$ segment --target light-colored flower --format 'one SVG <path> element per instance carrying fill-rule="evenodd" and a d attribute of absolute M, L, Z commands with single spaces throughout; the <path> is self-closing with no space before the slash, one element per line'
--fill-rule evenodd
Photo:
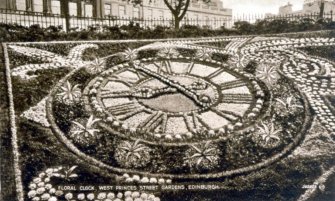
<path fill-rule="evenodd" d="M 73 194 L 72 193 L 69 193 L 65 194 L 65 199 L 67 200 L 71 200 L 73 198 Z"/>
<path fill-rule="evenodd" d="M 279 76 L 279 75 L 275 66 L 265 65 L 260 65 L 258 69 L 256 69 L 256 77 L 263 81 L 267 84 L 271 86 L 272 85 L 278 80 Z"/>
<path fill-rule="evenodd" d="M 127 48 L 122 54 L 126 60 L 133 61 L 137 58 L 138 54 L 138 51 L 134 49 Z"/>
<path fill-rule="evenodd" d="M 102 72 L 105 68 L 106 64 L 106 61 L 103 59 L 99 58 L 95 58 L 91 63 L 86 66 L 86 70 L 90 73 L 94 73 L 93 74 Z"/>
<path fill-rule="evenodd" d="M 67 82 L 61 87 L 60 86 L 60 91 L 57 95 L 64 103 L 69 104 L 75 103 L 75 102 L 79 100 L 81 95 L 81 91 L 78 84 L 77 84 L 73 86 L 71 84 L 69 81 L 65 81 Z"/>
<path fill-rule="evenodd" d="M 99 132 L 101 130 L 93 128 L 94 124 L 102 119 L 94 119 L 93 115 L 91 115 L 87 121 L 85 125 L 83 125 L 75 121 L 72 121 L 72 123 L 73 123 L 79 127 L 79 129 L 75 131 L 74 132 L 75 135 L 84 134 L 82 133 L 86 134 L 86 133 L 92 136 L 95 136 L 95 132 Z"/>
<path fill-rule="evenodd" d="M 266 124 L 262 122 L 261 121 L 260 126 L 257 126 L 258 132 L 257 130 L 255 134 L 257 144 L 258 143 L 262 146 L 266 148 L 272 148 L 278 146 L 281 141 L 279 134 L 282 130 L 280 129 L 275 129 L 275 127 L 273 123 Z"/>
<path fill-rule="evenodd" d="M 219 162 L 219 155 L 220 151 L 218 147 L 210 142 L 211 141 L 209 141 L 204 144 L 197 145 L 199 146 L 193 145 L 189 146 L 191 147 L 186 153 L 186 162 L 192 167 L 194 167 L 198 169 L 210 169 L 217 166 Z"/>

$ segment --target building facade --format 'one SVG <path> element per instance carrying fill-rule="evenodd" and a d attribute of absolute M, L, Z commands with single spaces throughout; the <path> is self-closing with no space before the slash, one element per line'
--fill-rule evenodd
<path fill-rule="evenodd" d="M 112 16 L 127 18 L 159 19 L 172 19 L 171 13 L 162 0 L 143 0 L 143 6 L 135 6 L 127 1 L 123 0 L 69 0 L 69 16 L 90 17 L 95 17 L 102 18 Z M 184 19 L 203 20 L 228 20 L 232 18 L 232 10 L 223 7 L 223 3 L 219 0 L 212 0 L 210 3 L 206 4 L 199 0 L 192 0 L 187 13 Z M 60 0 L 0 0 L 0 8 L 15 10 L 37 12 L 42 12 L 46 14 L 64 14 L 64 7 Z"/>
<path fill-rule="evenodd" d="M 303 9 L 298 11 L 293 11 L 292 6 L 293 8 L 293 5 L 289 3 L 286 5 L 280 7 L 279 10 L 279 15 L 296 14 L 300 14 L 305 15 L 303 14 L 319 13 L 321 4 L 322 2 L 324 5 L 324 13 L 326 13 L 335 12 L 335 0 L 305 0 L 303 5 Z"/>

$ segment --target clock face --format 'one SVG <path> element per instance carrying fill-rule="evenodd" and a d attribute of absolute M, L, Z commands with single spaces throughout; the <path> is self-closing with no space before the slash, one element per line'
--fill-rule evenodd
<path fill-rule="evenodd" d="M 84 95 L 87 105 L 86 109 L 90 112 L 106 115 L 109 122 L 101 126 L 112 130 L 119 130 L 121 134 L 130 133 L 136 137 L 140 134 L 151 141 L 153 136 L 162 140 L 168 140 L 172 138 L 182 139 L 201 138 L 201 133 L 209 133 L 213 135 L 219 135 L 231 130 L 247 126 L 248 122 L 241 120 L 252 112 L 254 116 L 259 108 L 255 110 L 256 101 L 262 99 L 262 91 L 256 81 L 252 80 L 246 75 L 239 72 L 220 62 L 208 62 L 184 59 L 145 59 L 131 63 L 121 64 L 102 73 L 90 82 L 84 91 Z"/>

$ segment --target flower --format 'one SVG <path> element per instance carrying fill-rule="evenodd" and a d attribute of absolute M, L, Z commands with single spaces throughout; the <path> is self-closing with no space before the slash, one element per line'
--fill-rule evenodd
<path fill-rule="evenodd" d="M 68 81 L 66 81 L 66 84 L 64 86 L 60 87 L 60 90 L 61 92 L 57 94 L 57 97 L 61 98 L 61 101 L 66 104 L 72 104 L 79 101 L 81 96 L 81 91 L 78 87 L 80 86 L 77 84 L 76 85 L 72 87 L 71 83 Z"/>
<path fill-rule="evenodd" d="M 260 65 L 258 69 L 256 71 L 256 77 L 263 81 L 267 84 L 271 86 L 272 85 L 278 80 L 279 76 L 279 75 L 275 66 L 264 65 Z"/>
<path fill-rule="evenodd" d="M 158 55 L 160 57 L 165 58 L 176 57 L 180 55 L 178 51 L 173 48 L 169 47 L 166 47 L 162 49 L 158 52 L 157 56 Z"/>
<path fill-rule="evenodd" d="M 90 200 L 94 200 L 95 196 L 93 193 L 91 193 L 87 195 L 87 199 Z"/>
<path fill-rule="evenodd" d="M 67 193 L 65 196 L 66 201 L 67 200 L 71 200 L 73 198 L 73 194 L 71 193 Z"/>
<path fill-rule="evenodd" d="M 32 190 L 28 192 L 28 197 L 31 198 L 35 197 L 37 193 L 35 190 Z"/>
<path fill-rule="evenodd" d="M 55 197 L 53 196 L 49 198 L 48 201 L 55 201 L 59 200 Z"/>
<path fill-rule="evenodd" d="M 136 140 L 136 141 L 132 143 L 128 141 L 122 141 L 118 146 L 116 150 L 115 157 L 116 159 L 122 166 L 131 168 L 138 167 L 142 167 L 146 165 L 147 165 L 150 160 L 150 148 L 140 143 L 140 140 Z"/>
<path fill-rule="evenodd" d="M 86 66 L 86 70 L 90 73 L 94 74 L 102 72 L 104 70 L 106 63 L 106 61 L 104 59 L 96 58 L 92 61 Z"/>
<path fill-rule="evenodd" d="M 262 122 L 260 124 L 262 125 L 258 126 L 257 127 L 258 131 L 256 131 L 256 135 L 254 141 L 256 141 L 256 143 L 265 148 L 273 148 L 278 146 L 281 141 L 281 140 L 278 135 L 282 130 L 280 129 L 275 129 L 274 125 L 273 123 L 267 124 L 266 124 Z"/>
<path fill-rule="evenodd" d="M 84 200 L 85 198 L 85 194 L 83 193 L 79 193 L 77 196 L 78 200 Z"/>
<path fill-rule="evenodd" d="M 205 170 L 216 168 L 219 164 L 219 158 L 220 149 L 209 141 L 204 144 L 201 144 L 197 146 L 193 145 L 191 145 L 189 150 L 186 151 L 186 156 L 185 158 L 187 163 L 193 168 L 200 170 L 207 169 Z"/>
<path fill-rule="evenodd" d="M 80 123 L 76 121 L 72 121 L 73 124 L 70 129 L 70 136 L 77 142 L 83 145 L 88 144 L 90 144 L 92 139 L 95 139 L 95 133 L 101 131 L 98 129 L 94 128 L 95 123 L 101 120 L 99 119 L 94 119 L 93 115 L 91 115 L 85 124 Z"/>
<path fill-rule="evenodd" d="M 107 194 L 103 192 L 104 193 L 100 193 L 97 195 L 97 199 L 100 199 L 101 200 L 106 198 L 107 196 Z"/>
<path fill-rule="evenodd" d="M 126 60 L 132 61 L 136 59 L 138 55 L 138 51 L 137 50 L 133 50 L 129 48 L 126 49 L 128 50 L 126 50 L 122 53 L 121 53 L 124 57 Z"/>

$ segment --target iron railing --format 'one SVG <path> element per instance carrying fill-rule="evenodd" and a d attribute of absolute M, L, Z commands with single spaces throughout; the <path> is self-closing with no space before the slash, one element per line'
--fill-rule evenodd
<path fill-rule="evenodd" d="M 5 23 L 15 23 L 24 26 L 30 26 L 34 24 L 39 24 L 41 27 L 46 28 L 50 26 L 62 26 L 64 30 L 68 30 L 75 29 L 79 30 L 98 25 L 102 26 L 129 25 L 131 22 L 145 28 L 153 28 L 157 26 L 173 27 L 174 23 L 173 19 L 161 18 L 155 19 L 157 18 L 134 18 L 126 17 L 106 16 L 103 18 L 86 17 L 72 16 L 68 16 L 69 27 L 66 27 L 66 17 L 61 15 L 26 11 L 17 11 L 4 9 L 0 9 L 0 22 Z M 284 19 L 290 21 L 305 19 L 309 19 L 314 20 L 322 18 L 334 21 L 333 12 L 321 14 L 319 13 L 283 15 L 272 16 L 258 15 L 245 15 L 232 18 L 230 15 L 207 18 L 199 18 L 195 19 L 191 18 L 184 18 L 181 23 L 181 25 L 192 25 L 211 28 L 212 29 L 216 29 L 221 27 L 232 28 L 235 22 L 242 21 L 246 21 L 254 24 L 258 20 L 273 20 Z"/>

